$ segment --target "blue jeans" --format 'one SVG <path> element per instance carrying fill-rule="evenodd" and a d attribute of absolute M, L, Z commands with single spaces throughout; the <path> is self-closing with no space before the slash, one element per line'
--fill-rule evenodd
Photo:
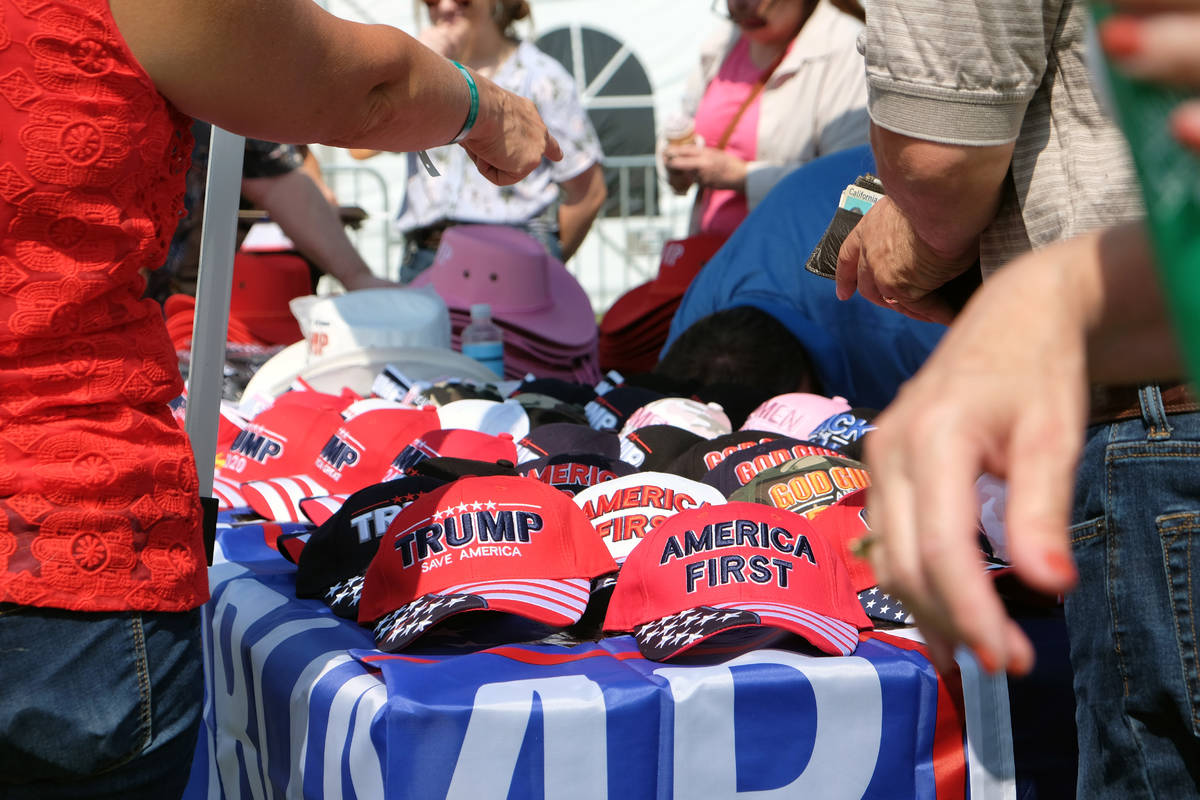
<path fill-rule="evenodd" d="M 1182 798 L 1200 796 L 1200 640 L 1196 637 L 1200 619 L 1200 413 L 1165 414 L 1157 386 L 1141 390 L 1142 418 L 1090 427 L 1079 469 L 1071 534 L 1080 583 L 1066 602 L 1079 746 L 1078 798 Z"/>
<path fill-rule="evenodd" d="M 156 612 L 88 613 L 0 604 L 0 796 L 6 800 L 60 798 L 169 798 L 181 796 L 188 779 L 201 717 L 203 683 L 199 610 L 177 613 Z"/>

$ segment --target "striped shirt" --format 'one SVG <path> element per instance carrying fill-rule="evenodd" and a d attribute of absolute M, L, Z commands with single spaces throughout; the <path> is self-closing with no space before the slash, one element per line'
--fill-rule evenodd
<path fill-rule="evenodd" d="M 1087 5 L 1070 0 L 877 0 L 869 6 L 865 43 L 871 119 L 882 128 L 911 137 L 955 145 L 982 146 L 1014 142 L 1012 161 L 998 213 L 981 237 L 981 261 L 985 276 L 1024 251 L 1100 227 L 1143 217 L 1139 191 L 1127 145 L 1096 97 L 1087 60 Z"/>

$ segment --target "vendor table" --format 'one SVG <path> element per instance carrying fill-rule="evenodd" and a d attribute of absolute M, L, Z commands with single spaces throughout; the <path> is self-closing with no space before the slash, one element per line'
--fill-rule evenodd
<path fill-rule="evenodd" d="M 379 653 L 369 631 L 332 615 L 322 603 L 294 597 L 294 567 L 270 547 L 280 525 L 222 527 L 210 579 L 213 597 L 205 609 L 206 694 L 203 725 L 188 797 L 193 798 L 507 798 L 678 798 L 712 800 L 799 798 L 1011 798 L 1037 796 L 1026 784 L 1019 788 L 1007 681 L 981 673 L 969 658 L 960 659 L 961 681 L 938 679 L 911 632 L 869 633 L 852 657 L 815 656 L 776 648 L 687 664 L 647 662 L 627 635 L 574 646 L 504 645 L 465 654 Z M 1075 765 L 1057 762 L 1067 775 Z"/>

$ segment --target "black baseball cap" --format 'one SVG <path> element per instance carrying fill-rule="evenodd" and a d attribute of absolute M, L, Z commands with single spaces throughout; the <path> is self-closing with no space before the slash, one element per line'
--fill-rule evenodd
<path fill-rule="evenodd" d="M 351 494 L 342 507 L 312 533 L 297 558 L 296 595 L 301 598 L 322 598 L 336 615 L 350 619 L 357 619 L 357 602 L 363 574 L 378 548 L 378 544 L 395 514 L 426 492 L 444 485 L 447 481 L 425 476 L 410 476 L 371 486 Z"/>
<path fill-rule="evenodd" d="M 706 440 L 697 434 L 672 425 L 661 424 L 647 426 L 630 432 L 621 438 L 621 459 L 643 471 L 670 472 L 670 467 L 678 456 L 696 444 Z"/>
<path fill-rule="evenodd" d="M 762 431 L 736 431 L 710 439 L 702 439 L 678 455 L 666 471 L 694 480 L 699 480 L 728 457 L 738 452 L 763 444 L 784 438 L 782 434 Z"/>
<path fill-rule="evenodd" d="M 800 457 L 811 455 L 837 456 L 836 452 L 793 437 L 783 436 L 772 441 L 732 453 L 714 468 L 699 478 L 701 482 L 714 486 L 727 497 L 751 482 L 759 473 Z"/>

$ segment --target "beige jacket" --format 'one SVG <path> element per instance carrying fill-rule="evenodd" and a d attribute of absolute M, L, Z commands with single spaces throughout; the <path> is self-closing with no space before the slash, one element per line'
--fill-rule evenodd
<path fill-rule="evenodd" d="M 794 46 L 769 81 L 762 94 L 755 161 L 749 163 L 745 190 L 751 211 L 781 178 L 803 163 L 835 151 L 867 143 L 869 124 L 864 60 L 855 43 L 863 26 L 859 21 L 833 7 L 827 0 L 820 0 L 800 32 Z M 699 65 L 689 80 L 681 110 L 686 117 L 694 117 L 703 94 L 742 33 L 734 23 L 724 23 L 702 46 Z"/>

